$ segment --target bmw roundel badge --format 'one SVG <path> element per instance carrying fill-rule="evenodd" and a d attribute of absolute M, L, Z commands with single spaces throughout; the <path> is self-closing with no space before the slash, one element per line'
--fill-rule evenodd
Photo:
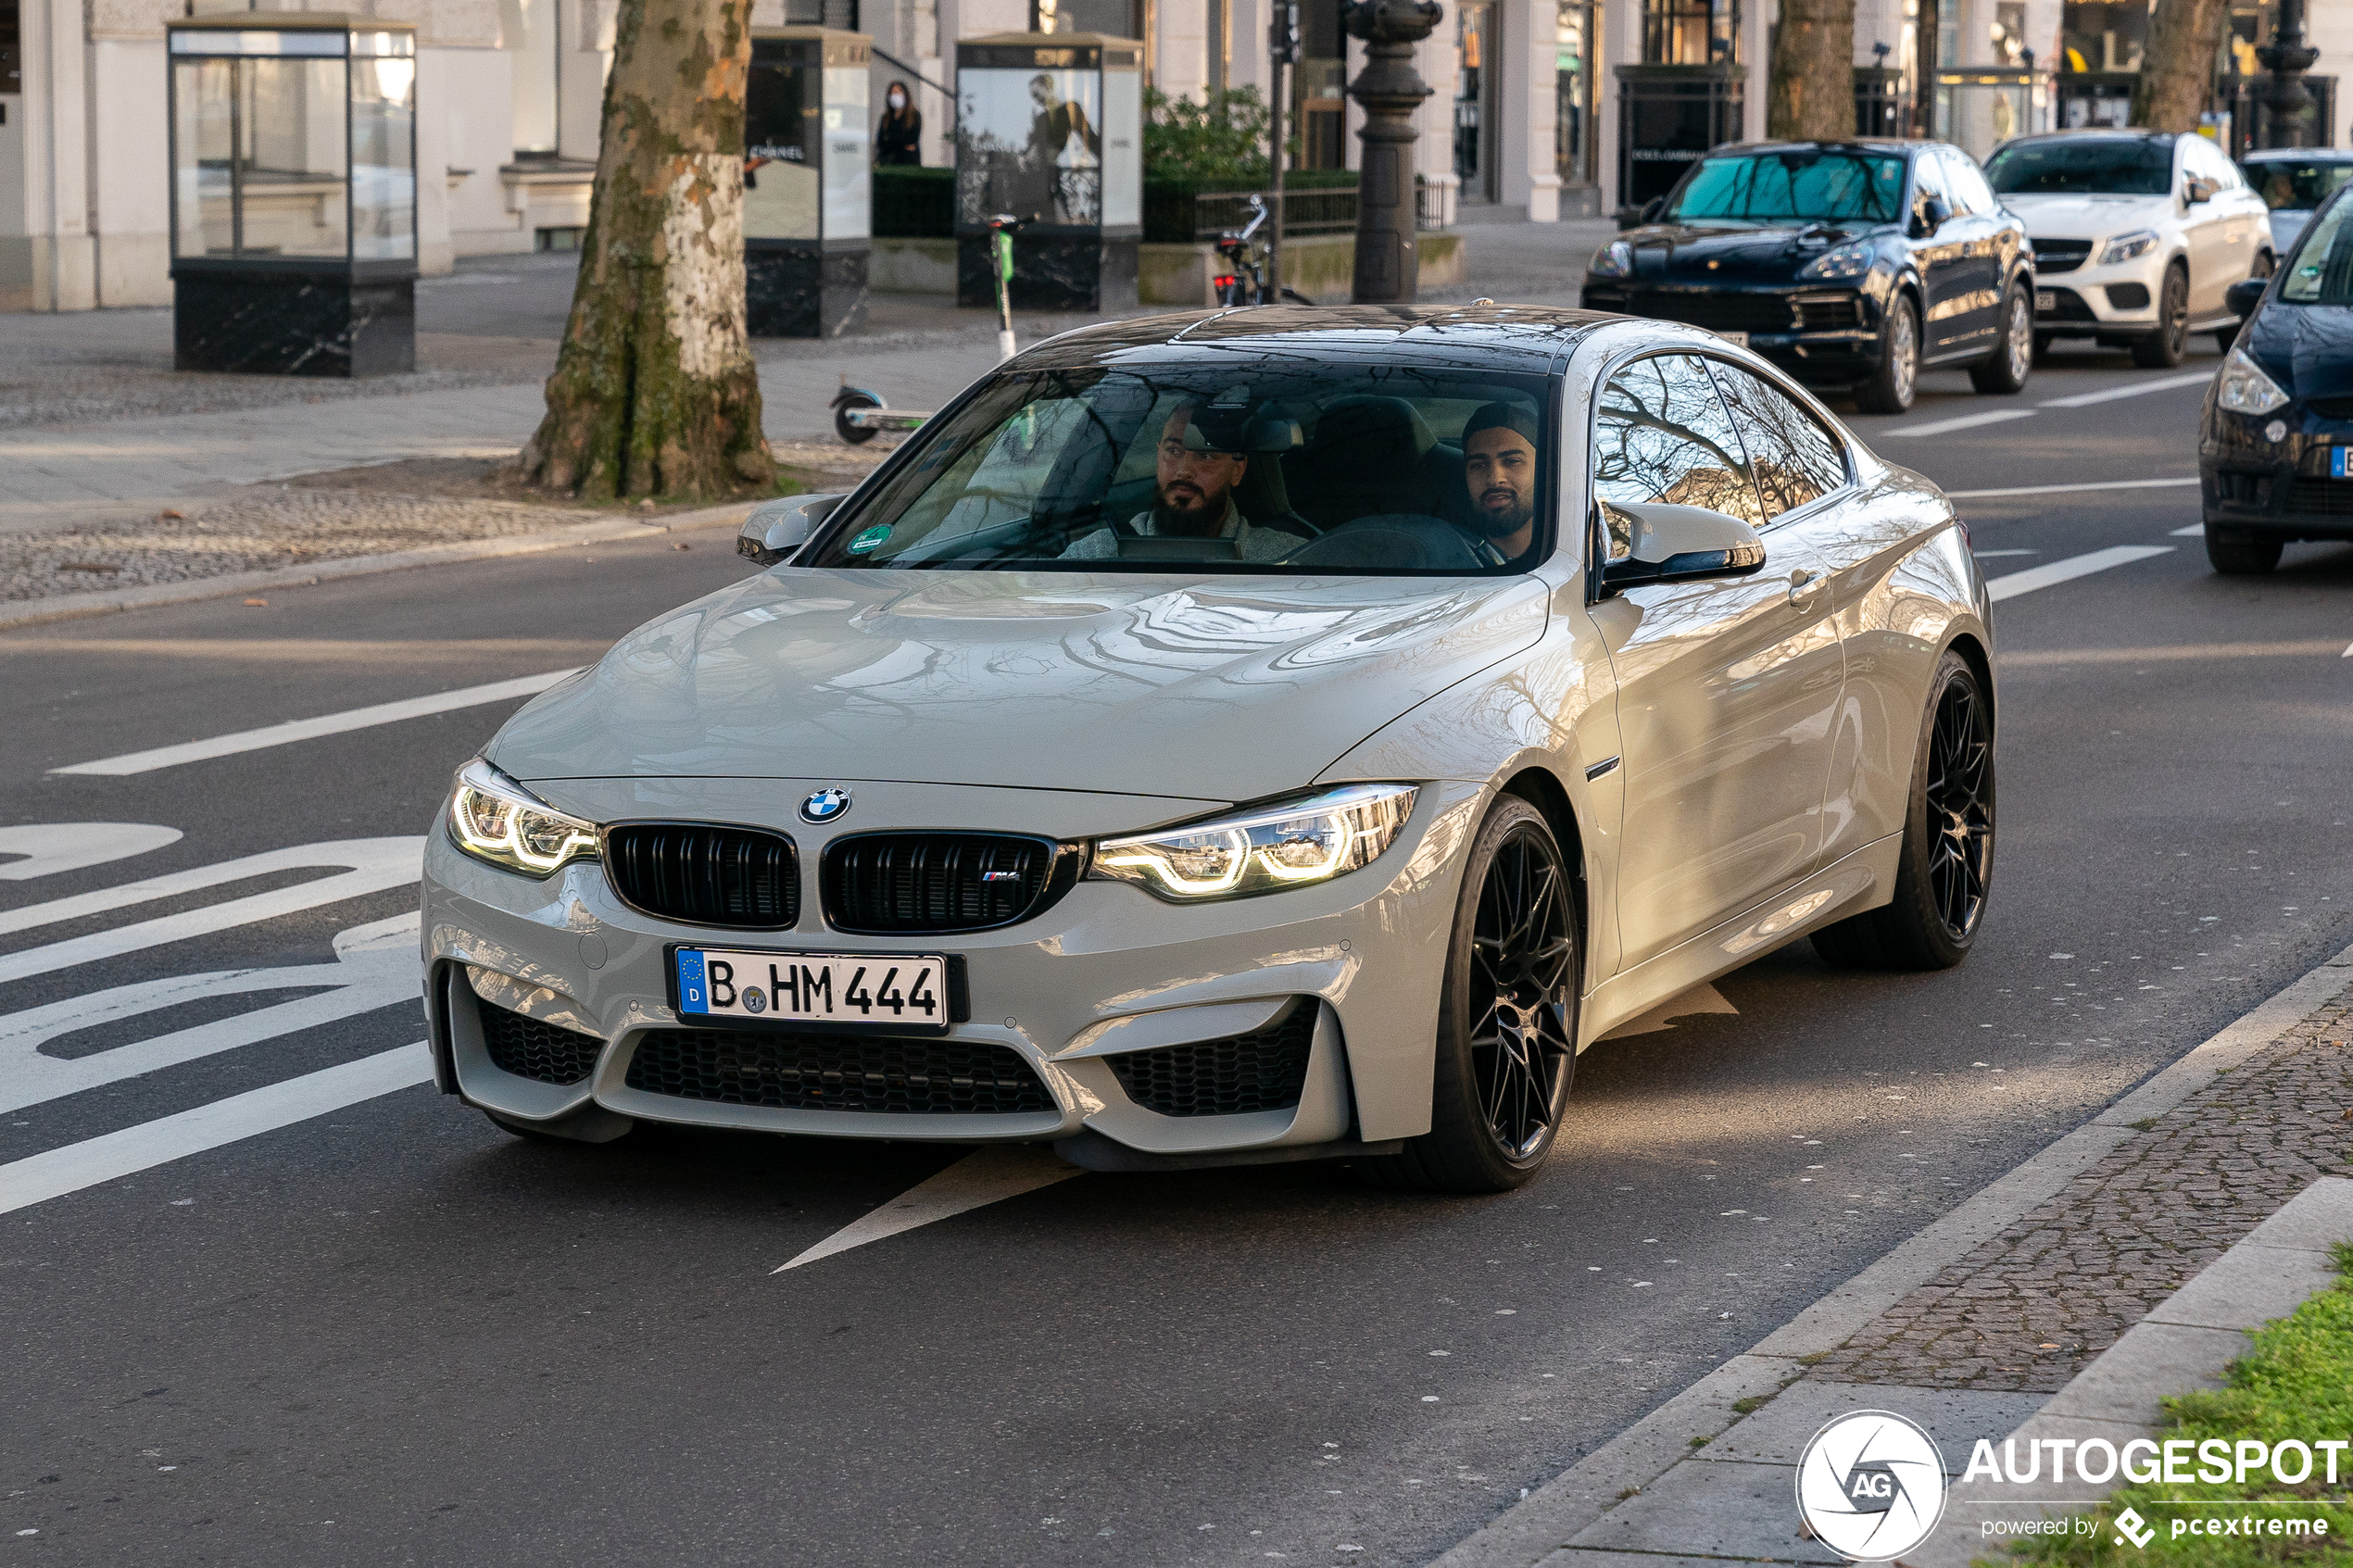
<path fill-rule="evenodd" d="M 830 787 L 811 794 L 799 806 L 799 814 L 803 820 L 812 823 L 824 823 L 837 819 L 848 811 L 852 801 L 849 790 L 837 787 Z"/>

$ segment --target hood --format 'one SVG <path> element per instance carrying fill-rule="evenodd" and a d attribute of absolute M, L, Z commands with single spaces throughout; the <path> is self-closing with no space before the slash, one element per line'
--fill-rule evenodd
<path fill-rule="evenodd" d="M 2243 341 L 2248 353 L 2284 391 L 2300 399 L 2341 397 L 2353 393 L 2353 307 L 2285 304 L 2274 298 L 2259 309 Z"/>
<path fill-rule="evenodd" d="M 1786 283 L 1795 281 L 1799 270 L 1831 247 L 1854 238 L 1893 232 L 1895 226 L 1820 222 L 1771 227 L 1656 224 L 1636 229 L 1617 236 L 1634 250 L 1633 283 Z"/>
<path fill-rule="evenodd" d="M 1365 736 L 1434 694 L 1536 642 L 1545 623 L 1549 589 L 1534 579 L 1219 579 L 1174 584 L 1164 576 L 781 570 L 756 576 L 639 628 L 587 671 L 545 693 L 503 726 L 488 756 L 517 779 L 694 777 L 907 781 L 1245 800 L 1303 785 Z"/>
<path fill-rule="evenodd" d="M 2024 222 L 2031 238 L 2095 241 L 2137 229 L 2155 229 L 2161 232 L 2174 219 L 2173 197 L 2162 194 L 2010 194 L 1998 196 L 2002 205 Z"/>

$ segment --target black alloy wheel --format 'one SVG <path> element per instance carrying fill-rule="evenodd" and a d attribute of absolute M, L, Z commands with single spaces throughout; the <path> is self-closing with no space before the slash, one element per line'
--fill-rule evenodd
<path fill-rule="evenodd" d="M 2186 264 L 2177 261 L 2168 268 L 2159 294 L 2159 331 L 2133 342 L 2133 355 L 2135 364 L 2143 368 L 2171 368 L 2183 362 L 2189 339 L 2189 278 Z"/>
<path fill-rule="evenodd" d="M 1899 293 L 1888 306 L 1882 328 L 1880 362 L 1869 379 L 1856 390 L 1856 405 L 1866 413 L 1899 414 L 1909 410 L 1915 398 L 1920 355 L 1920 327 L 1918 310 L 1910 295 Z"/>
<path fill-rule="evenodd" d="M 1973 387 L 1979 394 L 2013 395 L 2024 389 L 2036 355 L 2032 298 L 2024 286 L 2013 286 L 2003 301 L 1997 322 L 1997 343 L 1993 355 L 1969 370 Z"/>
<path fill-rule="evenodd" d="M 1907 822 L 1891 902 L 1816 932 L 1811 940 L 1825 961 L 1843 967 L 1923 971 L 1954 967 L 1965 958 L 1983 924 L 1994 840 L 1995 805 L 1993 713 L 1975 667 L 1950 649 L 1940 659 L 1916 759 Z"/>
<path fill-rule="evenodd" d="M 1523 799 L 1506 796 L 1492 808 L 1470 850 L 1441 993 L 1431 1130 L 1396 1155 L 1367 1162 L 1367 1174 L 1382 1185 L 1465 1193 L 1496 1193 L 1522 1185 L 1541 1165 L 1558 1134 L 1574 1072 L 1574 1041 L 1581 967 L 1574 889 L 1560 847 L 1542 814 Z"/>

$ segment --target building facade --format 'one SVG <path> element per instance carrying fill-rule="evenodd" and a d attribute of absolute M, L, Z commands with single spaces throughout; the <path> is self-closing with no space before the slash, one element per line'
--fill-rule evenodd
<path fill-rule="evenodd" d="M 447 272 L 459 257 L 575 246 L 585 221 L 618 0 L 0 0 L 0 309 L 71 309 L 170 302 L 164 28 L 170 19 L 224 10 L 333 8 L 413 23 L 418 31 L 418 220 L 422 270 Z M 1638 207 L 1713 142 L 1763 135 L 1774 0 L 1445 0 L 1446 17 L 1417 55 L 1432 94 L 1418 114 L 1417 173 L 1448 220 L 1563 220 Z M 954 43 L 1007 31 L 1099 31 L 1142 39 L 1149 83 L 1172 95 L 1268 83 L 1271 0 L 757 0 L 756 25 L 818 22 L 866 31 L 875 40 L 869 103 L 879 117 L 889 83 L 905 82 L 924 118 L 924 162 L 950 161 Z M 1910 129 L 1929 131 L 1935 70 L 2037 64 L 2053 78 L 2053 122 L 2105 123 L 2145 40 L 2147 0 L 1857 0 L 1856 64 L 1883 68 Z M 1302 0 L 1305 59 L 1289 73 L 1289 109 L 1307 167 L 1353 166 L 1361 115 L 1340 90 L 1362 58 L 1339 26 L 1339 0 Z M 2322 73 L 2353 56 L 2353 4 L 2309 6 Z M 2225 71 L 2250 63 L 2276 0 L 2234 0 Z M 2334 102 L 2326 140 L 2343 144 L 2348 106 Z"/>

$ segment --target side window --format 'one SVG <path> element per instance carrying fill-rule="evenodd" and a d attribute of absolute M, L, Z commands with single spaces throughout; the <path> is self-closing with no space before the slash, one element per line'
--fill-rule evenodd
<path fill-rule="evenodd" d="M 1764 380 L 1729 363 L 1712 362 L 1711 369 L 1749 454 L 1752 471 L 1768 520 L 1803 507 L 1843 487 L 1849 482 L 1842 443 L 1798 404 Z"/>
<path fill-rule="evenodd" d="M 1964 154 L 1947 152 L 1944 155 L 1947 186 L 1956 209 L 1978 215 L 1990 215 L 1997 209 L 1997 201 L 1976 164 Z"/>
<path fill-rule="evenodd" d="M 1592 465 L 1592 491 L 1597 501 L 1659 502 L 1702 507 L 1728 514 L 1757 526 L 1764 521 L 1743 447 L 1701 360 L 1690 356 L 1664 355 L 1640 360 L 1618 370 L 1604 389 L 1597 417 Z M 1612 554 L 1622 554 L 1623 541 L 1612 540 Z"/>
<path fill-rule="evenodd" d="M 1915 194 L 1914 207 L 1915 213 L 1931 196 L 1944 199 L 1950 207 L 1952 199 L 1947 190 L 1940 160 L 1931 150 L 1916 157 L 1914 161 Z"/>

